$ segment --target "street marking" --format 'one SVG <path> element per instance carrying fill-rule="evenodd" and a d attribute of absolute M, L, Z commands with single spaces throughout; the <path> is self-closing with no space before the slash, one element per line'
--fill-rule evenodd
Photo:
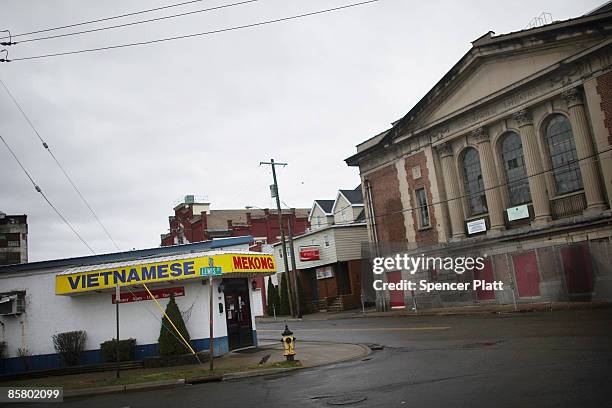
<path fill-rule="evenodd" d="M 332 331 L 422 331 L 445 330 L 452 328 L 448 326 L 434 326 L 432 327 L 411 327 L 407 328 L 403 327 L 393 328 L 335 328 L 309 329 L 294 329 L 298 332 L 309 332 Z M 258 332 L 277 332 L 279 329 L 274 330 L 270 329 L 257 329 Z"/>

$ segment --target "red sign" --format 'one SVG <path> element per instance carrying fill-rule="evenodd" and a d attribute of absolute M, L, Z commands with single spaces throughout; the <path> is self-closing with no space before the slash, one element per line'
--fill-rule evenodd
<path fill-rule="evenodd" d="M 173 293 L 175 297 L 184 296 L 185 294 L 184 287 L 175 287 L 171 288 L 167 288 L 151 290 L 151 292 L 156 299 L 162 299 L 169 298 Z M 141 301 L 148 300 L 152 300 L 150 296 L 147 291 L 140 291 L 134 292 L 121 293 L 119 303 L 125 303 Z M 116 296 L 114 293 L 112 296 L 112 303 L 115 304 L 116 302 Z"/>
<path fill-rule="evenodd" d="M 313 246 L 308 246 L 300 247 L 299 252 L 300 261 L 310 261 L 319 260 L 320 258 L 320 252 L 318 244 Z"/>

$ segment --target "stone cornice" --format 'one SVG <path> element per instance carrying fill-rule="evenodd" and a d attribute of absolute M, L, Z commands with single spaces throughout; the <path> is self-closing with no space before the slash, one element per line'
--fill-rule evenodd
<path fill-rule="evenodd" d="M 488 142 L 490 140 L 488 132 L 486 128 L 487 127 L 481 126 L 471 132 L 472 137 L 478 145 L 479 144 L 484 142 Z"/>
<path fill-rule="evenodd" d="M 517 111 L 512 114 L 513 119 L 518 123 L 519 127 L 521 127 L 529 125 L 533 125 L 533 119 L 532 115 L 530 111 L 526 109 L 522 109 L 518 111 Z"/>

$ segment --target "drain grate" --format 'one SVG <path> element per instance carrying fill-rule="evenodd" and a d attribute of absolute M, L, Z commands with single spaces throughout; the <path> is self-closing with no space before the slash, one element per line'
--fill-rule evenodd
<path fill-rule="evenodd" d="M 367 398 L 366 396 L 358 395 L 345 395 L 333 398 L 326 402 L 328 405 L 337 406 L 343 406 L 355 404 L 365 401 Z"/>

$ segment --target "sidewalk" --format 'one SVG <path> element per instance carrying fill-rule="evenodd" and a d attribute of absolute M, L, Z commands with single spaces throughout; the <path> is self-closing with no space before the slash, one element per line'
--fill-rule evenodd
<path fill-rule="evenodd" d="M 512 313 L 539 311 L 580 310 L 612 307 L 612 302 L 595 301 L 590 302 L 553 302 L 521 303 L 517 304 L 516 311 L 513 304 L 486 304 L 440 308 L 420 309 L 416 312 L 411 309 L 399 309 L 383 312 L 379 312 L 372 308 L 366 309 L 364 314 L 361 309 L 338 312 L 321 312 L 305 315 L 300 319 L 294 318 L 287 316 L 280 316 L 276 318 L 270 317 L 257 317 L 257 321 L 263 323 L 287 322 L 305 320 L 309 321 L 345 319 L 371 317 L 427 316 L 470 315 Z"/>
<path fill-rule="evenodd" d="M 114 371 L 1 382 L 0 386 L 21 386 L 25 387 L 44 386 L 64 386 L 64 397 L 82 396 L 183 386 L 186 384 L 227 380 L 276 373 L 300 368 L 313 367 L 361 358 L 371 351 L 364 345 L 324 342 L 304 342 L 296 341 L 296 362 L 290 363 L 286 362 L 282 352 L 282 345 L 279 338 L 279 342 L 261 341 L 258 348 L 253 347 L 235 351 L 214 360 L 214 372 L 209 372 L 208 362 L 198 365 L 190 365 L 145 369 L 132 369 L 121 372 L 121 378 L 116 380 Z M 264 364 L 258 364 L 264 359 Z"/>

